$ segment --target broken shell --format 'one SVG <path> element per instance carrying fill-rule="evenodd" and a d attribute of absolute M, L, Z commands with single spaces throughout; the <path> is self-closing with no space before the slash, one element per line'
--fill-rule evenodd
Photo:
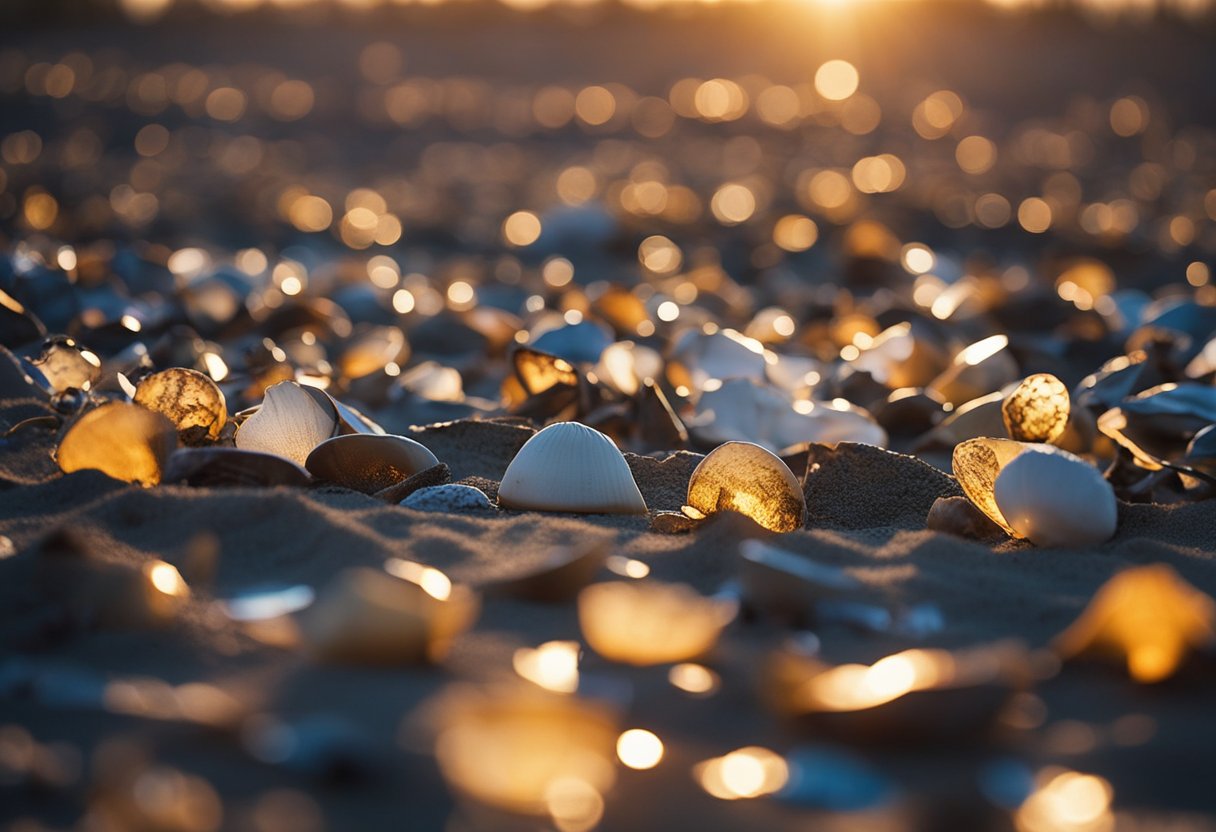
<path fill-rule="evenodd" d="M 1100 544 L 1114 535 L 1117 524 L 1117 504 L 1112 487 L 1094 466 L 1064 451 L 1046 452 L 1050 445 L 1022 452 L 1008 463 L 995 479 L 994 496 L 1001 513 L 1017 534 L 1040 546 L 1076 547 Z"/>
<path fill-rule="evenodd" d="M 546 693 L 530 688 L 484 691 L 469 689 L 448 690 L 428 718 L 428 724 L 439 727 L 434 749 L 441 773 L 454 792 L 500 810 L 530 815 L 547 815 L 564 796 L 563 788 L 577 787 L 576 799 L 597 799 L 613 785 L 615 774 L 613 751 L 617 737 L 616 719 L 604 708 L 572 697 Z"/>
<path fill-rule="evenodd" d="M 443 484 L 418 489 L 399 503 L 402 507 L 423 511 L 444 512 L 493 511 L 494 507 L 485 493 L 475 487 L 459 484 Z"/>
<path fill-rule="evenodd" d="M 746 442 L 728 442 L 718 447 L 704 458 L 693 471 L 689 482 L 687 505 L 706 516 L 719 511 L 733 511 L 745 515 L 764 528 L 780 533 L 792 531 L 805 525 L 806 503 L 801 484 L 782 460 L 758 445 Z"/>
<path fill-rule="evenodd" d="M 56 457 L 60 468 L 67 473 L 88 469 L 99 470 L 115 479 L 147 485 L 159 484 L 168 459 L 176 445 L 177 434 L 173 426 L 165 417 L 137 405 L 123 402 L 111 402 L 89 411 L 71 425 L 60 443 Z"/>
<path fill-rule="evenodd" d="M 101 361 L 97 354 L 67 336 L 53 336 L 45 341 L 38 356 L 30 360 L 30 364 L 39 371 L 46 380 L 51 393 L 59 394 L 71 389 L 87 391 L 101 378 Z"/>
<path fill-rule="evenodd" d="M 1097 591 L 1081 616 L 1055 640 L 1054 648 L 1064 658 L 1091 653 L 1110 655 L 1126 660 L 1127 669 L 1132 678 L 1145 683 L 1158 682 L 1172 675 L 1191 649 L 1208 647 L 1216 641 L 1216 602 L 1180 578 L 1170 566 L 1161 563 L 1127 569 L 1113 576 Z"/>
<path fill-rule="evenodd" d="M 509 508 L 582 513 L 615 513 L 646 514 L 647 507 L 625 459 L 612 440 L 598 431 L 576 422 L 561 422 L 549 426 L 532 436 L 519 451 L 504 473 L 498 496 L 500 506 Z"/>
<path fill-rule="evenodd" d="M 238 486 L 304 486 L 312 482 L 308 472 L 291 461 L 277 455 L 226 447 L 209 447 L 205 448 L 180 448 L 170 456 L 161 480 L 165 483 L 181 483 L 197 487 Z"/>
<path fill-rule="evenodd" d="M 730 328 L 711 332 L 689 330 L 682 334 L 673 346 L 667 369 L 669 380 L 674 386 L 682 386 L 694 396 L 712 379 L 723 381 L 735 378 L 762 378 L 766 368 L 763 344 Z"/>
<path fill-rule="evenodd" d="M 868 373 L 878 382 L 892 389 L 908 387 L 921 387 L 929 383 L 945 369 L 948 357 L 934 344 L 913 334 L 911 323 L 906 321 L 887 328 L 874 338 L 869 347 L 850 363 L 854 368 Z"/>
<path fill-rule="evenodd" d="M 295 382 L 285 381 L 267 388 L 261 407 L 241 424 L 236 433 L 235 441 L 238 448 L 276 454 L 304 466 L 309 455 L 317 445 L 334 435 L 337 420 L 324 410 L 305 389 Z"/>
<path fill-rule="evenodd" d="M 579 621 L 585 640 L 596 652 L 608 660 L 640 666 L 681 662 L 701 657 L 714 647 L 722 630 L 735 616 L 737 608 L 734 602 L 704 597 L 687 585 L 662 583 L 654 581 L 597 583 L 582 590 L 578 600 Z"/>
<path fill-rule="evenodd" d="M 1068 424 L 1070 408 L 1069 395 L 1066 387 L 1056 376 L 1046 373 L 1027 376 L 1004 400 L 1001 409 L 1006 430 L 1011 438 L 1018 441 L 1052 443 L 1063 435 Z"/>
<path fill-rule="evenodd" d="M 312 654 L 324 661 L 377 665 L 410 663 L 441 659 L 454 638 L 471 625 L 479 610 L 479 601 L 471 590 L 451 583 L 438 569 L 419 567 L 417 580 L 393 576 L 372 568 L 360 567 L 343 571 L 320 593 L 317 601 L 301 615 L 301 628 Z"/>
<path fill-rule="evenodd" d="M 1027 538 L 1038 546 L 1083 546 L 1101 543 L 1113 536 L 1117 523 L 1117 506 L 1113 490 L 1097 469 L 1080 458 L 1053 446 L 980 437 L 956 446 L 953 456 L 954 473 L 968 498 L 990 518 L 1014 537 Z"/>
<path fill-rule="evenodd" d="M 367 494 L 372 494 L 394 485 L 419 472 L 439 464 L 433 453 L 419 442 L 405 437 L 389 435 L 353 434 L 334 437 L 321 442 L 306 456 L 305 467 L 317 479 L 330 482 Z"/>
<path fill-rule="evenodd" d="M 998 391 L 966 402 L 956 408 L 944 420 L 918 440 L 916 449 L 926 449 L 936 447 L 952 447 L 963 441 L 980 437 L 997 435 L 1002 432 L 1004 423 L 1002 413 L 1003 394 Z"/>
<path fill-rule="evenodd" d="M 198 371 L 179 367 L 157 372 L 142 379 L 137 386 L 133 399 L 135 403 L 161 414 L 175 424 L 181 443 L 189 446 L 217 440 L 227 417 L 225 397 L 220 389 L 210 377 Z"/>

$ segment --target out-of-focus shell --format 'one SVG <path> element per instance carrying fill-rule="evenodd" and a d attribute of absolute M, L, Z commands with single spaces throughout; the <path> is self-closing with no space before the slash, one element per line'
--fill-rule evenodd
<path fill-rule="evenodd" d="M 855 368 L 869 373 L 875 380 L 891 389 L 907 387 L 923 387 L 939 375 L 947 366 L 948 358 L 936 345 L 914 335 L 911 323 L 903 322 L 887 328 L 875 337 L 869 347 L 850 363 Z"/>
<path fill-rule="evenodd" d="M 235 436 L 236 446 L 243 449 L 278 454 L 302 466 L 316 446 L 334 435 L 337 424 L 335 417 L 324 410 L 304 388 L 294 382 L 277 383 L 267 389 L 261 407 L 240 425 Z"/>
<path fill-rule="evenodd" d="M 169 456 L 176 446 L 177 434 L 172 424 L 165 417 L 137 405 L 123 402 L 110 402 L 87 412 L 71 425 L 61 441 L 56 456 L 60 468 L 66 473 L 93 468 L 119 480 L 147 485 L 159 484 Z"/>
<path fill-rule="evenodd" d="M 612 661 L 641 666 L 687 661 L 703 656 L 715 645 L 723 628 L 732 620 L 737 611 L 735 603 L 702 596 L 689 586 L 648 581 L 602 583 L 589 586 L 580 593 L 578 602 L 580 626 L 587 643 L 600 655 Z"/>
<path fill-rule="evenodd" d="M 133 398 L 135 403 L 162 414 L 176 425 L 180 441 L 188 446 L 217 440 L 227 418 L 225 397 L 216 383 L 208 376 L 196 370 L 177 367 L 152 374 L 139 381 Z"/>
<path fill-rule="evenodd" d="M 1046 372 L 1029 376 L 1004 398 L 1001 409 L 1004 423 L 1010 438 L 1018 441 L 1031 442 L 1053 443 L 1063 435 L 1068 425 L 1070 410 L 1070 402 L 1067 387 L 1056 377 Z"/>
<path fill-rule="evenodd" d="M 356 333 L 338 358 L 338 368 L 345 379 L 357 379 L 381 371 L 391 362 L 402 363 L 408 358 L 409 352 L 404 334 L 400 328 L 395 326 L 376 326 L 366 328 Z"/>
<path fill-rule="evenodd" d="M 301 628 L 311 652 L 322 661 L 378 665 L 411 663 L 441 659 L 453 639 L 471 625 L 480 607 L 476 595 L 466 588 L 451 584 L 438 570 L 431 570 L 443 579 L 411 581 L 370 568 L 360 567 L 343 571 L 320 593 L 317 601 L 301 615 Z"/>
<path fill-rule="evenodd" d="M 1094 466 L 1062 450 L 1046 451 L 1053 446 L 1038 446 L 1022 453 L 1007 463 L 995 479 L 994 498 L 1008 524 L 1017 534 L 1040 546 L 1077 547 L 1101 544 L 1114 535 L 1117 524 L 1117 504 L 1112 487 Z"/>
<path fill-rule="evenodd" d="M 354 434 L 330 438 L 317 445 L 307 456 L 304 466 L 314 477 L 368 494 L 380 491 L 439 463 L 433 453 L 419 442 L 405 437 L 392 435 Z"/>
<path fill-rule="evenodd" d="M 960 351 L 949 368 L 927 387 L 955 406 L 998 390 L 1018 378 L 1018 366 L 1008 348 L 1008 338 L 1003 335 L 995 335 L 975 343 Z"/>
<path fill-rule="evenodd" d="M 67 336 L 53 336 L 44 343 L 38 356 L 30 360 L 30 364 L 40 372 L 49 386 L 50 392 L 59 394 L 71 389 L 87 391 L 101 378 L 101 361 L 97 354 Z"/>
<path fill-rule="evenodd" d="M 507 468 L 498 493 L 499 505 L 509 508 L 582 513 L 647 513 L 646 505 L 626 461 L 611 439 L 598 431 L 576 422 L 561 422 L 546 427 L 527 441 Z"/>
<path fill-rule="evenodd" d="M 781 459 L 760 446 L 745 442 L 729 442 L 720 446 L 704 458 L 692 473 L 688 488 L 687 505 L 705 516 L 721 511 L 734 511 L 745 515 L 764 528 L 781 533 L 792 531 L 804 526 L 806 515 L 805 496 L 798 480 Z"/>
<path fill-rule="evenodd" d="M 672 349 L 667 370 L 669 379 L 674 386 L 684 386 L 694 398 L 705 386 L 705 382 L 714 379 L 722 381 L 734 378 L 758 378 L 764 376 L 766 365 L 763 347 L 759 342 L 730 329 L 723 329 L 710 333 L 690 329 L 681 335 Z"/>
<path fill-rule="evenodd" d="M 552 806 L 568 794 L 572 800 L 596 800 L 613 785 L 615 778 L 613 751 L 618 729 L 614 717 L 605 708 L 573 697 L 548 694 L 530 687 L 526 689 L 498 689 L 494 690 L 450 689 L 427 715 L 427 729 L 437 731 L 434 749 L 442 775 L 454 792 L 490 807 L 526 815 L 548 815 Z"/>

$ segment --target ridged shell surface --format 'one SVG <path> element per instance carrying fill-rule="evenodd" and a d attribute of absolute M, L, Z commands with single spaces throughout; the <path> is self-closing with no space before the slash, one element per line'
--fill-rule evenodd
<path fill-rule="evenodd" d="M 314 448 L 334 434 L 336 420 L 318 405 L 310 394 L 294 382 L 286 381 L 267 388 L 261 407 L 240 426 L 235 437 L 236 446 L 242 449 L 272 453 L 286 458 L 303 466 Z"/>
<path fill-rule="evenodd" d="M 996 478 L 993 491 L 995 501 L 1006 521 L 1019 534 L 1039 546 L 1072 547 L 1096 545 L 1112 537 L 1117 527 L 1117 502 L 1112 488 L 1098 469 L 1072 454 L 1045 445 L 1022 452 L 1004 466 Z"/>
<path fill-rule="evenodd" d="M 508 508 L 580 513 L 647 513 L 647 507 L 626 461 L 611 439 L 598 431 L 576 422 L 564 422 L 550 425 L 533 436 L 522 447 L 505 472 L 498 494 L 499 504 Z"/>

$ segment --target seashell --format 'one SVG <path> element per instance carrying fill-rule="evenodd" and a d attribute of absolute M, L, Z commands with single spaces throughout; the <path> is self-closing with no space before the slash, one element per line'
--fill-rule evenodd
<path fill-rule="evenodd" d="M 808 442 L 829 442 L 852 441 L 883 446 L 887 441 L 886 433 L 865 411 L 843 400 L 830 402 L 793 401 L 778 388 L 746 379 L 732 379 L 703 392 L 696 406 L 696 414 L 689 427 L 698 442 L 712 445 L 732 441 L 753 442 L 775 452 Z"/>
<path fill-rule="evenodd" d="M 432 360 L 417 365 L 404 373 L 398 379 L 398 384 L 415 395 L 433 401 L 460 402 L 464 400 L 462 378 L 459 371 L 454 368 L 444 366 Z"/>
<path fill-rule="evenodd" d="M 628 396 L 635 395 L 644 385 L 661 376 L 663 364 L 661 356 L 654 349 L 628 341 L 621 341 L 612 344 L 605 349 L 595 369 L 595 374 L 616 390 Z"/>
<path fill-rule="evenodd" d="M 335 416 L 325 411 L 308 391 L 296 382 L 284 381 L 267 388 L 262 405 L 238 427 L 235 437 L 236 446 L 242 449 L 276 454 L 304 466 L 309 455 L 317 445 L 334 435 L 337 425 Z"/>
<path fill-rule="evenodd" d="M 1008 349 L 1008 338 L 1004 335 L 995 335 L 972 344 L 958 353 L 951 366 L 929 384 L 928 388 L 946 401 L 956 406 L 1000 389 L 1018 378 L 1018 365 Z"/>
<path fill-rule="evenodd" d="M 60 394 L 72 389 L 87 391 L 101 378 L 101 359 L 94 353 L 68 336 L 53 336 L 44 342 L 38 356 L 30 360 L 30 364 L 39 371 L 48 384 L 51 393 Z"/>
<path fill-rule="evenodd" d="M 85 413 L 70 426 L 60 442 L 56 457 L 59 467 L 66 473 L 89 469 L 98 470 L 115 479 L 147 485 L 159 484 L 169 457 L 176 445 L 177 434 L 172 424 L 165 417 L 137 405 L 123 402 L 110 402 Z"/>
<path fill-rule="evenodd" d="M 587 587 L 578 596 L 579 623 L 585 640 L 598 654 L 609 660 L 639 666 L 645 666 L 689 661 L 703 656 L 713 648 L 725 626 L 731 622 L 737 613 L 737 606 L 734 602 L 702 596 L 689 586 L 647 580 L 600 583 Z"/>
<path fill-rule="evenodd" d="M 705 517 L 720 511 L 731 511 L 741 513 L 768 530 L 780 533 L 792 531 L 805 525 L 806 503 L 801 484 L 781 459 L 758 445 L 745 442 L 728 442 L 718 447 L 704 458 L 693 471 L 688 486 L 687 505 Z"/>
<path fill-rule="evenodd" d="M 1001 410 L 1004 423 L 1009 436 L 1016 441 L 1030 442 L 1053 443 L 1063 435 L 1068 425 L 1070 411 L 1068 389 L 1058 378 L 1051 374 L 1041 373 L 1027 377 L 1003 399 Z"/>
<path fill-rule="evenodd" d="M 338 400 L 321 388 L 310 385 L 300 385 L 326 413 L 331 415 L 337 424 L 333 435 L 368 434 L 385 435 L 384 429 L 355 408 Z"/>
<path fill-rule="evenodd" d="M 1174 674 L 1190 650 L 1210 648 L 1216 641 L 1216 601 L 1180 578 L 1171 566 L 1159 563 L 1126 569 L 1113 576 L 1097 591 L 1081 616 L 1054 640 L 1054 649 L 1064 658 L 1090 654 L 1107 655 L 1125 661 L 1129 675 L 1138 682 L 1149 683 L 1161 681 Z"/>
<path fill-rule="evenodd" d="M 980 540 L 990 540 L 1003 537 L 1006 531 L 991 519 L 966 497 L 949 496 L 937 498 L 931 507 L 926 520 L 926 528 L 962 537 Z"/>
<path fill-rule="evenodd" d="M 948 364 L 948 356 L 937 347 L 923 338 L 916 337 L 912 330 L 912 324 L 906 321 L 887 328 L 873 338 L 872 343 L 849 364 L 856 369 L 869 373 L 875 380 L 891 389 L 910 387 L 922 387 L 929 384 L 945 370 Z"/>
<path fill-rule="evenodd" d="M 554 547 L 540 563 L 524 573 L 492 582 L 485 587 L 486 592 L 534 601 L 549 602 L 561 602 L 571 600 L 596 577 L 603 567 L 608 557 L 614 537 L 610 535 L 602 539 L 594 539 L 589 542 Z"/>
<path fill-rule="evenodd" d="M 1080 458 L 1053 446 L 995 439 L 979 438 L 962 443 L 956 447 L 953 456 L 954 473 L 968 498 L 990 518 L 1013 536 L 1044 546 L 1086 546 L 1101 543 L 1113 536 L 1117 523 L 1117 506 L 1113 490 L 1097 469 Z"/>
<path fill-rule="evenodd" d="M 646 514 L 647 507 L 624 457 L 611 440 L 602 433 L 576 422 L 560 422 L 549 426 L 532 436 L 519 451 L 504 473 L 498 496 L 500 506 L 509 508 L 582 513 L 613 513 Z"/>
<path fill-rule="evenodd" d="M 228 415 L 223 393 L 210 377 L 198 371 L 179 367 L 157 372 L 142 379 L 137 386 L 133 399 L 135 403 L 161 414 L 175 424 L 181 444 L 189 446 L 217 440 Z"/>
<path fill-rule="evenodd" d="M 602 802 L 602 796 L 615 782 L 614 750 L 617 737 L 616 719 L 605 707 L 572 697 L 549 693 L 532 686 L 482 691 L 470 688 L 450 688 L 427 714 L 427 730 L 437 730 L 434 751 L 440 771 L 450 788 L 458 795 L 496 809 L 524 815 L 560 815 L 560 805 L 573 799 L 581 809 Z M 580 811 L 579 820 L 586 822 L 585 811 Z"/>
<path fill-rule="evenodd" d="M 1147 353 L 1143 351 L 1136 351 L 1126 355 L 1118 356 L 1107 361 L 1094 373 L 1084 378 L 1077 387 L 1074 397 L 1077 406 L 1102 410 L 1109 409 L 1150 383 L 1143 380 L 1150 370 Z"/>
<path fill-rule="evenodd" d="M 383 371 L 389 363 L 403 364 L 408 360 L 409 352 L 404 333 L 397 326 L 373 326 L 358 330 L 338 357 L 337 364 L 342 377 L 346 379 L 356 379 Z"/>
<path fill-rule="evenodd" d="M 1016 689 L 1025 683 L 1030 673 L 1030 660 L 1024 645 L 1009 641 L 962 651 L 914 649 L 883 657 L 871 665 L 849 664 L 831 666 L 785 648 L 771 656 L 762 677 L 764 699 L 775 712 L 795 718 L 811 732 L 860 741 L 888 743 L 902 741 L 947 741 L 980 735 L 993 723 Z"/>
<path fill-rule="evenodd" d="M 686 330 L 676 341 L 670 354 L 667 370 L 669 380 L 673 386 L 686 388 L 684 395 L 696 396 L 712 378 L 721 381 L 737 378 L 753 379 L 763 377 L 766 367 L 763 344 L 732 329 L 709 331 Z"/>
<path fill-rule="evenodd" d="M 330 438 L 317 445 L 306 457 L 305 467 L 315 478 L 368 494 L 372 494 L 401 482 L 411 476 L 439 464 L 433 453 L 419 442 L 405 437 L 390 435 L 353 434 Z"/>
<path fill-rule="evenodd" d="M 340 573 L 320 592 L 316 601 L 300 617 L 301 630 L 312 654 L 322 661 L 376 665 L 387 665 L 441 660 L 452 640 L 472 624 L 479 610 L 479 602 L 472 590 L 452 584 L 439 570 L 411 563 L 417 570 L 398 569 L 405 579 L 366 567 L 347 569 Z"/>
<path fill-rule="evenodd" d="M 399 503 L 403 507 L 424 511 L 452 513 L 484 511 L 495 511 L 494 507 L 485 493 L 471 486 L 456 484 L 446 484 L 421 488 L 414 492 Z"/>
<path fill-rule="evenodd" d="M 277 455 L 226 447 L 208 447 L 204 448 L 180 448 L 169 457 L 161 479 L 162 483 L 180 483 L 196 487 L 215 487 L 232 486 L 265 487 L 285 486 L 302 487 L 312 483 L 308 471 L 288 460 Z"/>
<path fill-rule="evenodd" d="M 572 364 L 564 359 L 527 347 L 519 347 L 512 353 L 511 362 L 516 376 L 526 395 L 533 396 L 543 393 L 555 387 L 574 387 L 578 385 L 579 377 Z"/>
<path fill-rule="evenodd" d="M 616 331 L 624 336 L 629 336 L 638 333 L 638 327 L 649 320 L 645 305 L 639 297 L 628 289 L 618 285 L 609 285 L 592 303 L 592 308 L 596 315 L 611 325 Z"/>

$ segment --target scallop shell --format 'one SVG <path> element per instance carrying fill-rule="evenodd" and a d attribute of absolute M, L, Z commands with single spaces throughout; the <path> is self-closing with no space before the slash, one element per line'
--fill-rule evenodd
<path fill-rule="evenodd" d="M 159 483 L 169 457 L 176 445 L 177 435 L 173 425 L 165 417 L 137 405 L 123 402 L 111 402 L 89 411 L 74 422 L 61 440 L 56 456 L 60 468 L 67 473 L 88 469 L 98 470 L 116 479 L 148 485 Z"/>
<path fill-rule="evenodd" d="M 336 419 L 322 408 L 306 390 L 296 383 L 288 381 L 275 384 L 267 389 L 261 407 L 240 425 L 234 439 L 238 448 L 276 454 L 304 466 L 309 455 L 317 445 L 333 436 L 337 425 Z"/>
<path fill-rule="evenodd" d="M 748 517 L 764 528 L 781 534 L 803 527 L 806 517 L 806 500 L 800 483 L 782 460 L 758 445 L 745 442 L 728 442 L 718 447 L 703 459 L 691 475 L 687 498 L 687 505 L 706 516 L 719 511 L 735 511 Z"/>
<path fill-rule="evenodd" d="M 135 403 L 163 415 L 175 424 L 181 443 L 189 446 L 217 440 L 227 417 L 225 397 L 216 383 L 208 376 L 196 370 L 177 367 L 152 374 L 140 380 L 133 398 Z"/>
<path fill-rule="evenodd" d="M 1080 458 L 1053 446 L 980 437 L 963 443 L 954 448 L 953 470 L 968 498 L 989 517 L 1014 538 L 1027 538 L 1038 546 L 1086 546 L 1103 542 L 1113 536 L 1117 522 L 1117 506 L 1113 490 L 1097 469 Z"/>
<path fill-rule="evenodd" d="M 1019 454 L 1002 469 L 995 481 L 994 498 L 1003 516 L 1019 537 L 1024 537 L 1041 546 L 1076 547 L 1100 544 L 1114 535 L 1117 524 L 1117 504 L 1112 487 L 1095 467 L 1081 459 L 1061 450 L 1046 451 L 1053 446 L 1039 446 Z"/>
<path fill-rule="evenodd" d="M 1041 373 L 1026 377 L 1002 402 L 1001 411 L 1006 430 L 1011 438 L 1018 441 L 1052 443 L 1061 437 L 1068 426 L 1070 403 L 1067 387 L 1056 376 L 1046 373 Z"/>
<path fill-rule="evenodd" d="M 320 594 L 317 601 L 301 615 L 301 629 L 312 653 L 323 661 L 377 665 L 411 663 L 441 659 L 453 639 L 471 625 L 480 607 L 476 595 L 466 588 L 446 583 L 447 596 L 438 598 L 418 583 L 390 575 L 375 569 L 362 567 L 344 570 Z"/>
<path fill-rule="evenodd" d="M 372 494 L 394 485 L 419 472 L 439 464 L 433 453 L 419 442 L 405 437 L 390 435 L 353 434 L 330 438 L 317 445 L 307 456 L 304 466 L 314 477 L 368 494 Z"/>
<path fill-rule="evenodd" d="M 624 457 L 611 440 L 600 432 L 576 422 L 561 422 L 549 426 L 532 436 L 517 453 L 504 474 L 498 495 L 499 505 L 510 508 L 581 513 L 613 513 L 646 514 L 647 507 Z"/>
<path fill-rule="evenodd" d="M 655 581 L 621 581 L 596 584 L 588 587 L 579 594 L 578 603 L 579 621 L 585 640 L 599 654 L 608 660 L 639 666 L 673 663 L 695 659 L 709 652 L 716 643 L 722 630 L 735 616 L 737 609 L 735 603 L 704 597 L 687 585 L 662 583 Z"/>

